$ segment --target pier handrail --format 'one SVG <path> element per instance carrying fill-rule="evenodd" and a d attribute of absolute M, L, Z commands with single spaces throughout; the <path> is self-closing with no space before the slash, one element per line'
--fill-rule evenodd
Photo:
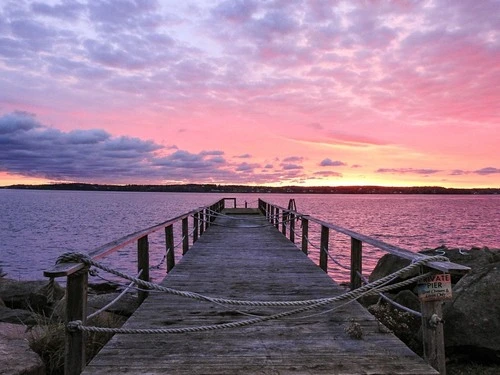
<path fill-rule="evenodd" d="M 259 207 L 264 213 L 272 211 L 272 208 L 280 210 L 286 215 L 291 213 L 296 219 L 305 220 L 319 224 L 321 226 L 346 235 L 356 240 L 373 246 L 386 252 L 411 261 L 422 258 L 425 256 L 387 243 L 369 236 L 361 234 L 351 230 L 338 226 L 299 212 L 260 200 Z M 470 271 L 469 267 L 451 262 L 431 262 L 426 265 L 433 269 L 443 272 L 450 272 L 458 274 L 465 274 Z M 271 209 L 264 208 L 267 204 Z M 283 221 L 287 221 L 286 217 Z M 277 219 L 276 214 L 274 219 Z"/>
<path fill-rule="evenodd" d="M 302 226 L 301 250 L 308 255 L 308 241 L 309 223 L 313 222 L 321 226 L 321 232 L 319 254 L 319 267 L 328 274 L 329 238 L 330 230 L 349 236 L 351 240 L 350 287 L 353 290 L 361 287 L 363 282 L 362 277 L 362 244 L 366 243 L 386 252 L 413 262 L 427 256 L 386 243 L 382 241 L 330 223 L 296 211 L 295 203 L 286 208 L 259 199 L 258 208 L 271 224 L 275 225 L 278 230 L 280 225 L 283 236 L 287 236 L 287 222 L 290 228 L 289 235 L 290 241 L 295 243 L 295 221 L 300 219 Z M 442 374 L 446 374 L 444 334 L 442 315 L 442 301 L 438 300 L 427 301 L 422 299 L 420 302 L 422 321 L 424 349 L 424 357 L 428 362 L 432 366 Z M 423 268 L 446 273 L 463 275 L 470 271 L 470 267 L 465 266 L 451 262 L 430 261 Z"/>
<path fill-rule="evenodd" d="M 175 266 L 173 225 L 182 221 L 182 241 L 183 255 L 189 250 L 189 217 L 193 217 L 192 243 L 196 242 L 199 238 L 215 219 L 213 212 L 221 212 L 225 207 L 225 201 L 232 201 L 236 209 L 236 198 L 221 198 L 212 204 L 197 208 L 178 216 L 163 222 L 127 235 L 91 250 L 88 254 L 89 259 L 95 260 L 103 258 L 136 241 L 137 241 L 137 264 L 140 280 L 149 281 L 149 247 L 148 236 L 163 229 L 165 230 L 166 260 L 166 267 L 167 273 Z M 66 288 L 66 327 L 69 322 L 77 320 L 85 322 L 87 318 L 88 270 L 86 265 L 81 262 L 76 263 L 64 262 L 55 265 L 51 268 L 44 271 L 44 276 L 50 278 L 51 282 L 56 278 L 67 277 Z M 66 375 L 80 374 L 86 365 L 85 354 L 85 335 L 79 331 L 66 328 L 65 363 L 64 367 Z M 139 302 L 143 301 L 148 295 L 148 291 L 140 289 L 138 295 Z"/>

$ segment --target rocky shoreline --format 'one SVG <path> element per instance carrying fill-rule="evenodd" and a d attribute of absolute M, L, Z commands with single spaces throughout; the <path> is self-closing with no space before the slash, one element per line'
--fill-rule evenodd
<path fill-rule="evenodd" d="M 500 302 L 500 249 L 474 248 L 466 251 L 441 247 L 420 252 L 427 255 L 443 255 L 453 262 L 470 267 L 471 271 L 463 276 L 453 276 L 452 281 L 453 299 L 443 302 L 443 315 L 446 352 L 448 357 L 465 359 L 471 361 L 496 363 L 500 364 Z M 420 327 L 420 318 L 393 308 L 386 301 L 375 296 L 361 301 L 374 315 L 384 320 L 382 315 L 387 315 L 391 318 L 384 324 L 390 327 L 394 327 L 395 333 L 416 352 L 421 345 L 421 339 L 418 331 Z M 408 265 L 409 261 L 387 254 L 382 257 L 370 276 L 370 281 L 374 281 Z M 418 296 L 417 285 L 415 284 L 386 295 L 391 299 L 416 311 L 420 311 L 420 302 Z M 398 282 L 410 278 L 416 275 L 409 274 L 394 281 Z"/>
<path fill-rule="evenodd" d="M 454 373 L 494 374 L 500 372 L 500 249 L 473 248 L 466 251 L 441 247 L 421 252 L 428 255 L 444 255 L 454 262 L 471 267 L 471 272 L 465 276 L 453 278 L 453 299 L 443 303 L 443 313 L 447 362 Z M 36 281 L 18 281 L 0 276 L 0 370 L 0 374 L 21 374 L 26 375 L 59 374 L 63 363 L 64 309 L 64 290 L 56 283 L 53 293 L 49 293 L 48 282 L 44 280 Z M 396 309 L 377 295 L 360 300 L 388 329 L 392 331 L 414 351 L 421 355 L 420 319 L 412 314 Z M 134 295 L 127 296 L 98 316 L 96 325 L 119 327 L 137 309 L 138 301 Z M 97 284 L 89 287 L 88 314 L 98 310 L 114 299 L 120 293 L 112 284 Z M 370 282 L 379 279 L 409 264 L 406 260 L 388 254 L 381 258 L 370 277 Z M 417 285 L 411 285 L 386 296 L 391 299 L 416 311 L 420 311 L 420 303 L 417 294 Z M 110 336 L 91 336 L 89 340 L 89 358 L 108 340 Z M 473 368 L 462 371 L 461 363 L 476 363 Z"/>

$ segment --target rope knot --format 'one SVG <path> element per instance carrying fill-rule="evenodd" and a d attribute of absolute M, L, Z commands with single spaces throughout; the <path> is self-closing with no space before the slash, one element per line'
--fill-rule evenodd
<path fill-rule="evenodd" d="M 81 320 L 78 320 L 74 321 L 68 322 L 67 327 L 68 331 L 73 332 L 75 332 L 79 330 L 83 323 Z"/>
<path fill-rule="evenodd" d="M 88 255 L 82 253 L 74 252 L 67 252 L 62 254 L 57 258 L 56 263 L 56 264 L 69 263 L 83 263 L 88 266 L 90 266 L 90 259 Z"/>

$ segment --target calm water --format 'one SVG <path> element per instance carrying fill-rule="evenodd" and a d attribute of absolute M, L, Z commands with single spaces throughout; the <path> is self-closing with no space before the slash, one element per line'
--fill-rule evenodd
<path fill-rule="evenodd" d="M 500 247 L 500 196 L 443 196 L 421 195 L 319 195 L 231 194 L 155 193 L 10 190 L 0 189 L 0 266 L 9 277 L 21 279 L 38 279 L 43 277 L 42 271 L 53 264 L 59 254 L 69 251 L 87 251 L 127 234 L 166 220 L 197 207 L 212 203 L 222 197 L 236 197 L 240 207 L 247 201 L 250 207 L 257 207 L 257 197 L 286 207 L 290 198 L 294 198 L 299 212 L 306 213 L 323 220 L 413 251 L 437 247 L 443 245 L 468 249 L 473 246 Z M 131 246 L 104 260 L 124 270 L 131 271 L 135 268 L 135 247 Z M 330 246 L 339 262 L 349 265 L 349 238 L 343 235 L 332 235 Z M 164 251 L 163 238 L 159 235 L 150 237 L 151 263 L 156 264 L 161 261 Z M 365 267 L 368 273 L 381 254 L 367 245 L 364 249 Z M 311 258 L 317 259 L 318 228 L 311 224 Z M 344 272 L 332 265 L 331 274 L 336 280 L 345 281 L 347 277 Z M 153 278 L 160 279 L 165 275 L 164 265 L 160 265 L 159 269 L 151 271 Z"/>

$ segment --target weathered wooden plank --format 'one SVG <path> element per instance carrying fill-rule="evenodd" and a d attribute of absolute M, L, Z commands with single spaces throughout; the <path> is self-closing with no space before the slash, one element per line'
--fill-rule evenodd
<path fill-rule="evenodd" d="M 236 374 L 259 373 L 301 374 L 358 374 L 362 373 L 421 374 L 438 374 L 432 368 L 405 346 L 392 334 L 381 332 L 378 321 L 356 302 L 348 304 L 339 302 L 298 315 L 241 328 L 192 333 L 161 335 L 116 335 L 87 367 L 84 374 L 162 374 L 166 373 L 185 374 Z M 343 293 L 346 289 L 336 284 L 301 251 L 288 240 L 271 224 L 266 223 L 265 218 L 254 215 L 240 215 L 234 217 L 218 217 L 161 283 L 166 286 L 216 297 L 255 300 L 299 300 L 331 297 Z M 255 307 L 219 305 L 166 294 L 152 293 L 125 325 L 128 328 L 176 328 L 219 324 L 252 318 L 244 314 L 269 315 L 293 309 L 289 307 Z M 344 329 L 353 322 L 360 324 L 363 334 L 362 339 L 353 339 Z"/>

